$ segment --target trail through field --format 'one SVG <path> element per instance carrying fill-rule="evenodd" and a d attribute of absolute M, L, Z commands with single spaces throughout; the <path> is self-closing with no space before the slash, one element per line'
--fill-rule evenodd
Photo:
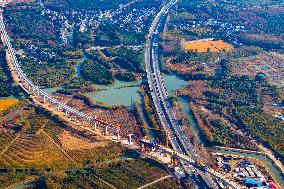
<path fill-rule="evenodd" d="M 165 176 L 156 180 L 145 185 L 138 188 L 136 189 L 143 189 L 148 187 L 156 183 L 166 179 L 172 177 L 171 175 L 166 175 L 168 176 Z"/>
<path fill-rule="evenodd" d="M 34 184 L 38 179 L 38 177 L 30 177 L 32 178 L 28 178 L 23 181 L 21 181 L 12 185 L 6 188 L 9 189 L 20 189 L 30 187 L 32 188 L 34 185 Z"/>
<path fill-rule="evenodd" d="M 16 140 L 20 137 L 21 133 L 19 133 L 10 143 L 0 154 L 0 157 L 13 145 Z"/>
<path fill-rule="evenodd" d="M 117 187 L 106 181 L 95 175 L 93 176 L 95 177 L 102 182 L 108 186 L 113 189 L 119 189 Z"/>
<path fill-rule="evenodd" d="M 51 136 L 43 130 L 40 130 L 40 132 L 41 132 L 47 136 L 51 141 L 64 155 L 75 165 L 77 165 L 76 161 L 70 156 L 69 155 L 61 146 L 57 144 Z"/>

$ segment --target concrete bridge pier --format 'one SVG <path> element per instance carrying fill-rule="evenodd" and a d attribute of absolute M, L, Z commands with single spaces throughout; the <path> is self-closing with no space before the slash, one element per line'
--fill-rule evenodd
<path fill-rule="evenodd" d="M 24 83 L 24 81 L 23 77 L 19 76 L 18 76 L 21 83 Z"/>
<path fill-rule="evenodd" d="M 97 123 L 96 120 L 93 124 L 93 130 L 97 130 Z"/>
<path fill-rule="evenodd" d="M 59 104 L 57 107 L 57 111 L 60 111 L 61 106 Z"/>
<path fill-rule="evenodd" d="M 117 140 L 121 139 L 120 138 L 120 131 L 118 130 L 117 129 L 116 134 Z"/>
<path fill-rule="evenodd" d="M 29 83 L 27 82 L 25 82 L 26 87 L 29 88 Z"/>
<path fill-rule="evenodd" d="M 105 129 L 105 135 L 108 135 L 108 127 L 110 126 L 106 126 Z"/>
<path fill-rule="evenodd" d="M 133 134 L 126 135 L 128 136 L 128 144 L 131 145 L 132 145 L 132 138 Z"/>

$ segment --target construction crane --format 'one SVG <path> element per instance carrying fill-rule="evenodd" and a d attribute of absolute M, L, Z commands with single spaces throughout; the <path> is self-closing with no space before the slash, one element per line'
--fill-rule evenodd
<path fill-rule="evenodd" d="M 165 142 L 165 147 L 168 148 L 169 146 L 169 136 L 170 134 L 168 130 L 166 130 L 158 128 L 159 129 L 155 128 L 147 128 L 150 130 L 163 131 L 165 134 L 166 139 L 165 137 L 166 141 Z M 177 165 L 177 163 L 175 159 L 174 158 L 174 154 L 170 154 L 171 161 L 171 165 L 172 163 L 173 167 L 176 167 Z"/>

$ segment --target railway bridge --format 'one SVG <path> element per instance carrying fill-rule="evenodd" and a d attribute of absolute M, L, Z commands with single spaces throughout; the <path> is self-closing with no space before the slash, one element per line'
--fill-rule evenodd
<path fill-rule="evenodd" d="M 115 133 L 118 139 L 120 139 L 120 133 L 121 125 L 108 121 L 89 115 L 63 103 L 48 94 L 28 79 L 28 77 L 24 74 L 18 61 L 16 56 L 15 51 L 11 44 L 10 39 L 7 33 L 4 22 L 2 14 L 0 12 L 0 30 L 3 42 L 11 60 L 13 67 L 13 71 L 15 72 L 20 85 L 24 90 L 28 92 L 36 95 L 42 98 L 43 103 L 49 103 L 57 107 L 57 111 L 63 111 L 66 117 L 71 115 L 73 118 L 72 120 L 82 119 L 84 121 L 91 123 L 93 129 L 96 130 L 98 126 L 103 128 L 106 134 L 108 134 L 110 130 Z M 129 145 L 132 145 L 132 134 L 127 135 Z"/>
<path fill-rule="evenodd" d="M 93 116 L 89 115 L 63 103 L 48 94 L 41 89 L 36 85 L 30 81 L 26 75 L 24 74 L 18 61 L 16 56 L 15 51 L 11 44 L 10 39 L 6 30 L 2 14 L 0 12 L 0 30 L 2 39 L 7 49 L 7 51 L 11 60 L 13 68 L 11 71 L 15 72 L 20 85 L 25 91 L 32 93 L 42 98 L 43 103 L 48 103 L 57 107 L 57 111 L 64 111 L 66 117 L 69 115 L 73 116 L 74 120 L 79 118 L 90 123 L 95 131 L 99 125 L 101 127 L 105 130 L 105 134 L 108 134 L 109 129 L 116 133 L 118 140 L 120 137 L 120 125 L 109 122 Z M 159 94 L 163 93 L 163 96 L 167 96 L 164 86 L 162 87 L 159 85 L 161 84 L 160 79 L 161 76 L 158 67 L 154 67 L 152 71 L 149 66 L 151 63 L 147 62 L 151 59 L 150 55 L 155 57 L 155 53 L 151 53 L 152 45 L 153 41 L 149 40 L 147 43 L 146 56 L 145 55 L 146 63 L 147 76 L 151 92 L 154 89 L 159 89 L 155 95 L 153 95 L 153 99 L 155 99 L 155 107 L 158 112 L 163 126 L 167 128 L 168 127 L 172 130 L 169 125 L 171 125 L 172 120 L 171 118 L 169 124 L 165 121 L 165 117 L 172 117 L 172 114 L 168 110 L 167 106 L 160 109 L 157 104 L 160 104 L 160 100 L 164 106 L 164 100 Z M 182 154 L 182 148 L 173 133 L 177 134 L 177 133 L 181 132 L 178 129 L 174 128 L 170 135 L 169 140 L 171 144 L 176 148 L 173 150 L 159 146 L 159 149 L 165 152 L 171 154 L 175 154 L 179 158 L 182 163 L 187 162 L 191 164 L 195 164 L 197 162 L 186 155 Z M 173 0 L 168 4 L 161 10 L 155 19 L 149 33 L 151 37 L 156 29 L 162 15 L 164 15 L 173 4 L 177 1 Z M 220 174 L 209 168 L 208 168 L 206 172 L 213 176 L 218 178 L 224 181 L 233 188 L 241 188 L 239 185 L 225 178 Z M 128 139 L 128 144 L 132 145 L 132 134 L 127 135 Z M 156 79 L 157 76 L 159 79 L 158 86 L 153 84 Z M 163 111 L 166 111 L 165 115 L 161 116 Z M 185 141 L 180 140 L 181 144 Z M 0 0 L 0 4 L 1 2 L 3 5 L 3 1 Z M 155 60 L 152 62 L 157 63 Z M 171 116 L 168 116 L 169 113 Z M 162 88 L 162 92 L 160 92 Z"/>

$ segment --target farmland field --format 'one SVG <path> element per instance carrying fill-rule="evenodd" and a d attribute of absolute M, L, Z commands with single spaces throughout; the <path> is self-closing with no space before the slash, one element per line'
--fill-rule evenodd
<path fill-rule="evenodd" d="M 222 40 L 218 40 L 216 41 L 201 41 L 185 42 L 184 45 L 184 49 L 185 51 L 189 51 L 200 52 L 200 53 L 205 52 L 214 52 L 225 51 L 229 51 L 233 49 L 233 46 L 227 43 Z"/>
<path fill-rule="evenodd" d="M 39 168 L 44 168 L 48 167 L 57 168 L 65 168 L 69 164 L 71 164 L 65 156 L 61 153 L 59 149 L 56 148 L 44 134 L 40 133 L 36 135 L 34 134 L 24 134 L 18 138 L 2 156 L 0 159 L 1 166 L 9 168 L 11 167 L 20 168 L 28 168 L 32 166 Z"/>
<path fill-rule="evenodd" d="M 8 108 L 13 105 L 17 103 L 19 101 L 16 99 L 3 99 L 1 100 L 0 101 L 0 112 L 7 109 Z"/>
<path fill-rule="evenodd" d="M 82 182 L 90 188 L 108 188 L 112 185 L 118 188 L 135 188 L 146 184 L 167 175 L 167 172 L 162 165 L 152 160 L 140 158 L 137 154 L 116 143 L 106 141 L 103 137 L 95 136 L 83 137 L 88 135 L 80 130 L 73 129 L 72 125 L 66 125 L 55 117 L 51 117 L 48 113 L 37 107 L 30 107 L 26 104 L 20 108 L 26 110 L 21 113 L 18 111 L 6 111 L 0 122 L 1 135 L 0 138 L 0 166 L 8 173 L 2 174 L 7 178 L 11 173 L 20 178 L 9 182 L 1 182 L 1 173 L 0 176 L 0 187 L 7 186 L 20 181 L 31 174 L 41 175 L 49 172 L 44 181 L 51 188 L 60 185 L 68 187 L 81 187 Z M 169 180 L 166 184 L 158 183 L 158 185 L 165 189 L 168 184 L 172 188 L 176 188 L 175 180 Z M 16 168 L 21 174 L 12 172 Z"/>
<path fill-rule="evenodd" d="M 110 183 L 120 188 L 136 188 L 146 184 L 167 175 L 167 171 L 159 164 L 153 161 L 146 159 L 129 159 L 125 160 L 121 160 L 117 162 L 104 163 L 94 171 L 97 173 L 95 174 L 106 179 Z M 164 186 L 160 188 L 166 188 Z"/>

